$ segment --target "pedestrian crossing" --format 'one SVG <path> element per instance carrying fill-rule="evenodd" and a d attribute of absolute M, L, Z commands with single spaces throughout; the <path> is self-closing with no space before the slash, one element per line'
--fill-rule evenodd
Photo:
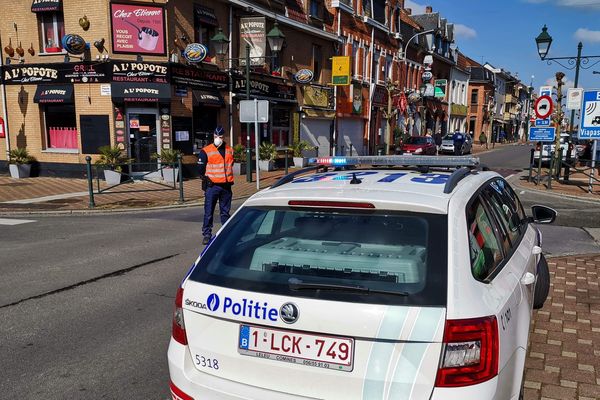
<path fill-rule="evenodd" d="M 12 226 L 36 222 L 35 220 L 20 219 L 16 219 L 0 218 L 0 226 L 3 225 Z"/>

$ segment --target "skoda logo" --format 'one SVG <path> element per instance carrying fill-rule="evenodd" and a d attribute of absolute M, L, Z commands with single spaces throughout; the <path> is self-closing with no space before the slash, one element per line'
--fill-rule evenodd
<path fill-rule="evenodd" d="M 298 308 L 295 304 L 291 303 L 285 303 L 280 309 L 280 316 L 283 322 L 290 324 L 296 322 L 299 316 L 299 312 Z"/>
<path fill-rule="evenodd" d="M 220 299 L 218 295 L 213 293 L 214 294 L 209 295 L 208 299 L 207 300 L 207 306 L 210 311 L 216 311 L 218 308 L 220 304 Z"/>

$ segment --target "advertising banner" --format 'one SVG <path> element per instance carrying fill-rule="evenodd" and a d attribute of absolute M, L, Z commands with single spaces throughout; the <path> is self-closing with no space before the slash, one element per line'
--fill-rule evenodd
<path fill-rule="evenodd" d="M 350 85 L 350 56 L 336 56 L 332 58 L 332 85 Z"/>
<path fill-rule="evenodd" d="M 262 65 L 265 63 L 266 49 L 266 17 L 245 17 L 240 19 L 240 65 L 245 65 L 246 45 L 250 45 L 250 65 Z"/>
<path fill-rule="evenodd" d="M 168 65 L 161 63 L 142 62 L 130 61 L 113 61 L 112 66 L 112 82 L 125 82 L 148 83 L 169 83 Z"/>
<path fill-rule="evenodd" d="M 13 64 L 2 66 L 2 82 L 7 85 L 14 84 L 66 83 L 105 83 L 110 81 L 111 68 L 110 63 L 91 63 L 80 62 L 76 63 L 28 64 Z"/>
<path fill-rule="evenodd" d="M 162 55 L 166 55 L 166 47 L 165 12 L 164 7 L 147 4 L 135 3 L 119 4 L 121 3 L 110 3 L 113 53 L 130 54 L 141 54 Z"/>

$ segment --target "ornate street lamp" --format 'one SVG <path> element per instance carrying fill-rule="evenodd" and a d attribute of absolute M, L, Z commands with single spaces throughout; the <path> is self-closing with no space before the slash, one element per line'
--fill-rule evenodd
<path fill-rule="evenodd" d="M 540 34 L 535 39 L 540 57 L 543 61 L 545 59 L 549 51 L 552 42 L 552 38 L 547 32 L 547 27 L 545 24 Z"/>
<path fill-rule="evenodd" d="M 281 51 L 285 43 L 285 36 L 279 29 L 276 21 L 273 28 L 266 34 L 267 38 L 271 51 L 276 53 Z"/>
<path fill-rule="evenodd" d="M 210 40 L 215 49 L 216 54 L 219 56 L 223 56 L 227 54 L 230 41 L 228 39 L 223 33 L 222 29 L 219 27 L 218 31 Z"/>

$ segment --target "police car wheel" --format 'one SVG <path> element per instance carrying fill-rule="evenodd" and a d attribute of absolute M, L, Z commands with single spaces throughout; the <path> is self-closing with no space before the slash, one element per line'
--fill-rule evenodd
<path fill-rule="evenodd" d="M 537 270 L 538 268 L 537 281 L 535 287 L 534 295 L 533 308 L 538 309 L 542 308 L 547 297 L 549 292 L 550 282 L 550 278 L 548 266 L 545 256 L 542 254 L 538 263 Z"/>

